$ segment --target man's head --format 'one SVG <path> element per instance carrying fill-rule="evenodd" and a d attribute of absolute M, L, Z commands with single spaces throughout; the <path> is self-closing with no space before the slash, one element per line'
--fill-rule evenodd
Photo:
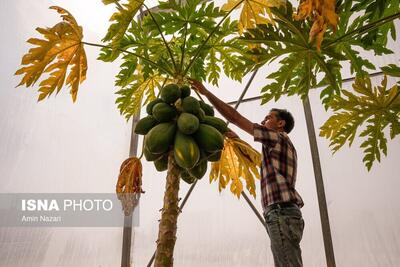
<path fill-rule="evenodd" d="M 269 113 L 264 119 L 261 123 L 261 124 L 269 129 L 280 131 L 283 131 L 287 133 L 290 133 L 294 126 L 294 119 L 290 112 L 284 109 L 282 109 L 272 108 Z"/>

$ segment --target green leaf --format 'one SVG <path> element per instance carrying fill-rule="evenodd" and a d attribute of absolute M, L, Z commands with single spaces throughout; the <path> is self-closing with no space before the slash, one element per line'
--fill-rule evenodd
<path fill-rule="evenodd" d="M 387 88 L 387 79 L 385 75 L 380 86 L 373 87 L 368 76 L 356 78 L 353 88 L 355 93 L 343 89 L 343 97 L 339 96 L 335 96 L 330 103 L 331 107 L 335 112 L 324 124 L 320 129 L 320 135 L 330 140 L 330 145 L 334 153 L 338 150 L 346 143 L 352 144 L 357 134 L 357 130 L 366 123 L 366 128 L 358 135 L 365 139 L 360 146 L 364 149 L 364 156 L 363 160 L 368 170 L 370 170 L 375 160 L 380 161 L 381 157 L 381 153 L 387 155 L 387 140 L 383 133 L 385 129 L 389 124 L 391 140 L 400 134 L 400 104 L 399 89 L 397 85 Z"/>
<path fill-rule="evenodd" d="M 209 75 L 208 76 L 208 81 L 212 84 L 218 86 L 218 81 L 220 77 L 220 73 L 221 69 L 218 65 L 218 60 L 216 57 L 216 51 L 213 49 L 212 48 L 209 52 L 209 56 L 208 58 L 209 60 L 206 66 L 206 71 Z"/>
<path fill-rule="evenodd" d="M 351 8 L 351 13 L 356 12 L 359 21 L 362 21 L 362 25 L 372 24 L 380 19 L 400 12 L 400 5 L 399 0 L 360 0 L 358 1 L 344 1 L 346 2 L 355 3 Z M 395 25 L 392 21 L 378 28 L 374 28 L 370 30 L 360 38 L 364 49 L 372 50 L 378 55 L 391 53 L 392 51 L 386 49 L 389 34 L 393 40 L 396 40 L 396 32 Z"/>
<path fill-rule="evenodd" d="M 387 75 L 395 77 L 400 77 L 400 67 L 394 64 L 390 64 L 387 66 L 385 66 L 380 69 Z"/>
<path fill-rule="evenodd" d="M 102 41 L 105 42 L 110 42 L 113 49 L 113 53 L 118 55 L 121 51 L 116 50 L 122 46 L 120 44 L 123 39 L 130 25 L 139 9 L 142 5 L 144 0 L 128 0 L 128 2 L 124 4 L 117 4 L 117 11 L 111 16 L 110 21 L 113 22 L 109 27 L 106 35 Z M 117 1 L 106 0 L 102 3 L 108 4 L 112 2 L 119 2 Z"/>

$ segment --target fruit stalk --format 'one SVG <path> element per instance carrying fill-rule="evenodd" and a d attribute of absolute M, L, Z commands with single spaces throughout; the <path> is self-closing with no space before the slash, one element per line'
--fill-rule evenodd
<path fill-rule="evenodd" d="M 177 219 L 179 214 L 178 199 L 180 177 L 179 179 L 179 168 L 175 162 L 173 152 L 171 151 L 168 157 L 168 170 L 166 182 L 166 188 L 164 197 L 164 201 L 161 218 L 159 225 L 159 231 L 157 243 L 157 249 L 155 259 L 155 267 L 169 267 L 173 266 L 173 253 L 176 239 L 177 225 Z"/>

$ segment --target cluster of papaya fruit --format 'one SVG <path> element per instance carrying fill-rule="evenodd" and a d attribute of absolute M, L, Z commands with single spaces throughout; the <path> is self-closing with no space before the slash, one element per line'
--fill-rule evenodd
<path fill-rule="evenodd" d="M 172 150 L 176 164 L 181 168 L 180 177 L 186 182 L 190 184 L 204 176 L 207 170 L 207 161 L 219 161 L 224 144 L 223 134 L 228 130 L 227 125 L 224 121 L 214 116 L 214 111 L 212 107 L 204 102 L 199 100 L 192 96 L 190 87 L 186 85 L 180 87 L 175 84 L 170 84 L 161 89 L 160 97 L 155 99 L 146 106 L 147 116 L 138 121 L 135 128 L 135 133 L 145 135 L 144 148 L 143 152 L 146 160 L 153 161 L 157 170 L 161 172 L 168 169 L 168 154 Z"/>

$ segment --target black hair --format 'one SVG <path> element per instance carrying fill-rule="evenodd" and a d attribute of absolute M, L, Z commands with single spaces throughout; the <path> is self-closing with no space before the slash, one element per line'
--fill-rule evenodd
<path fill-rule="evenodd" d="M 282 109 L 274 108 L 270 110 L 273 111 L 277 113 L 277 115 L 278 119 L 283 120 L 285 121 L 284 130 L 286 133 L 290 133 L 294 127 L 294 119 L 291 113 L 285 109 Z"/>

